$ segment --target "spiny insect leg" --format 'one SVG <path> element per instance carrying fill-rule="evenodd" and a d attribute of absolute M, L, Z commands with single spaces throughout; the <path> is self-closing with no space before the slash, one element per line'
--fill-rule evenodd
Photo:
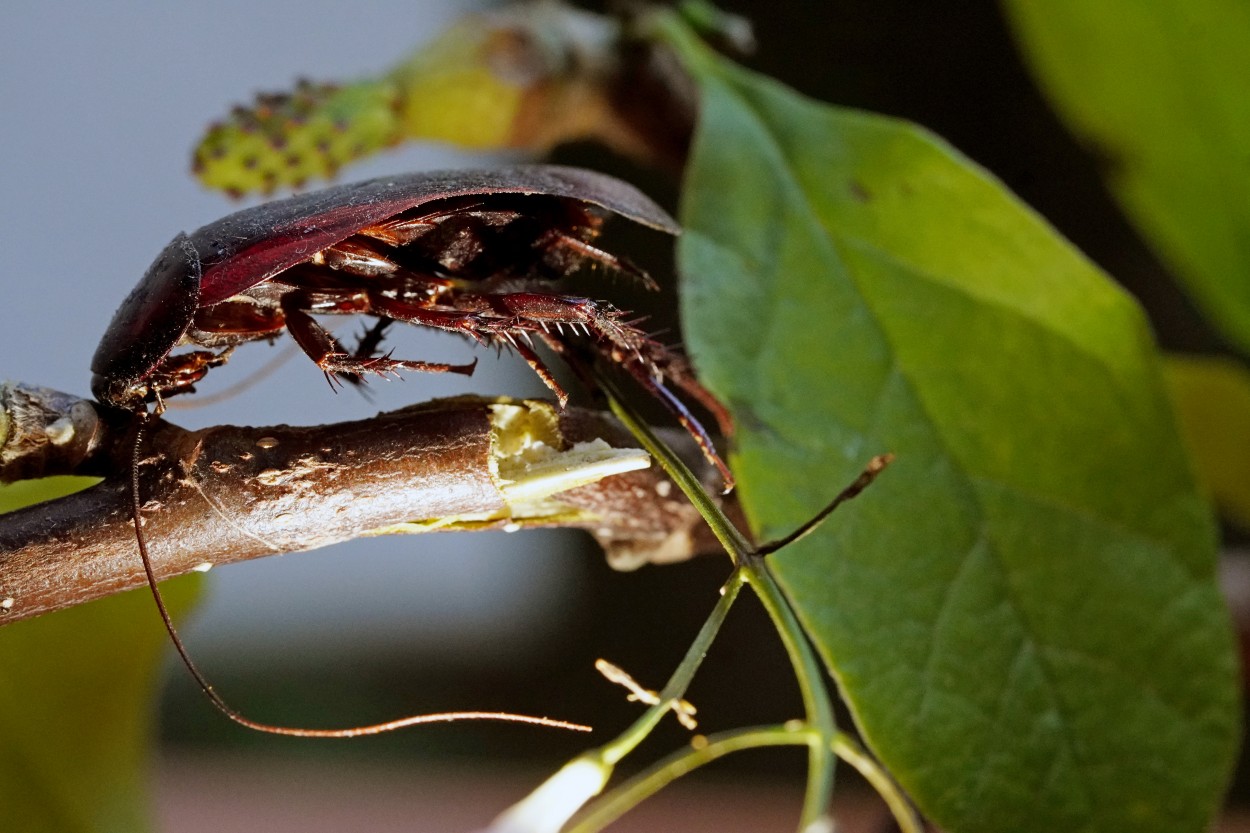
<path fill-rule="evenodd" d="M 662 383 L 666 380 L 675 385 L 712 415 L 717 422 L 720 432 L 726 437 L 732 436 L 734 429 L 732 418 L 727 409 L 696 379 L 692 369 L 685 358 L 651 337 L 643 336 L 632 345 L 632 356 L 617 350 L 613 351 L 613 359 L 624 366 L 640 383 L 666 404 L 696 441 L 706 456 L 725 476 L 727 492 L 733 486 L 733 479 L 709 439 L 701 424 L 694 419 L 680 402 Z"/>
<path fill-rule="evenodd" d="M 539 335 L 568 361 L 583 378 L 587 377 L 576 350 L 571 349 L 558 336 L 547 331 L 546 325 L 554 323 L 580 324 L 593 340 L 592 349 L 613 365 L 622 366 L 652 395 L 664 404 L 693 438 L 705 456 L 721 473 L 727 491 L 733 488 L 734 479 L 703 426 L 677 397 L 663 385 L 665 375 L 713 414 L 725 435 L 732 433 L 732 421 L 724 407 L 697 381 L 684 361 L 635 326 L 621 320 L 621 313 L 586 299 L 523 293 L 515 293 L 502 298 L 510 311 L 530 329 L 537 323 L 544 329 Z"/>
<path fill-rule="evenodd" d="M 566 406 L 569 398 L 568 394 L 558 382 L 537 353 L 527 344 L 523 344 L 510 334 L 506 336 L 509 344 L 515 351 L 534 371 L 555 396 L 561 408 Z M 520 335 L 526 335 L 523 331 Z"/>
<path fill-rule="evenodd" d="M 600 343 L 575 345 L 548 335 L 542 338 L 552 349 L 563 357 L 568 365 L 589 388 L 594 389 L 598 386 L 595 377 L 596 373 L 609 372 L 611 367 L 623 368 L 652 396 L 660 401 L 674 416 L 695 442 L 704 456 L 721 474 L 726 492 L 732 490 L 735 480 L 704 427 L 689 411 L 683 402 L 664 386 L 663 366 L 678 359 L 659 343 L 649 342 L 644 347 L 645 352 L 624 354 L 612 345 Z M 686 387 L 679 378 L 675 380 L 685 391 Z M 724 408 L 717 403 L 717 411 L 724 413 Z M 706 390 L 697 386 L 704 395 L 710 397 Z"/>
<path fill-rule="evenodd" d="M 652 364 L 636 361 L 625 362 L 626 369 L 642 387 L 663 403 L 697 444 L 704 456 L 721 473 L 725 493 L 731 491 L 735 484 L 734 477 L 716 449 L 714 444 L 702 425 L 676 396 L 664 386 Z"/>
<path fill-rule="evenodd" d="M 395 323 L 393 319 L 385 318 L 378 318 L 373 325 L 365 330 L 358 339 L 353 355 L 358 358 L 369 358 L 378 355 L 381 344 L 389 327 Z"/>
<path fill-rule="evenodd" d="M 471 375 L 477 362 L 460 365 L 393 359 L 388 356 L 376 357 L 359 357 L 347 353 L 339 342 L 299 306 L 294 292 L 283 297 L 282 304 L 288 328 L 297 344 L 327 374 L 352 374 L 360 376 L 369 373 L 383 375 L 403 370 L 423 372 L 448 372 Z"/>
<path fill-rule="evenodd" d="M 537 333 L 564 335 L 566 326 L 575 334 L 579 333 L 609 342 L 622 349 L 633 350 L 640 340 L 645 340 L 645 334 L 620 320 L 622 313 L 608 304 L 581 297 L 555 295 L 533 292 L 514 292 L 508 293 L 471 295 L 463 292 L 460 297 L 471 303 L 494 310 L 499 317 L 497 322 L 487 322 L 485 327 L 511 331 L 522 330 Z"/>
<path fill-rule="evenodd" d="M 649 339 L 642 350 L 654 365 L 661 368 L 665 378 L 675 385 L 713 416 L 722 435 L 730 438 L 734 432 L 734 424 L 729 411 L 695 377 L 692 369 L 689 364 L 682 356 L 675 354 L 655 341 Z"/>
<path fill-rule="evenodd" d="M 225 363 L 233 349 L 229 348 L 219 353 L 208 350 L 199 350 L 167 356 L 146 380 L 148 386 L 158 399 L 180 393 L 194 391 L 194 385 L 202 379 L 211 368 Z M 162 403 L 161 410 L 165 410 Z"/>
<path fill-rule="evenodd" d="M 393 319 L 385 318 L 378 318 L 372 326 L 367 328 L 358 338 L 356 346 L 352 354 L 356 359 L 367 359 L 376 357 L 379 353 L 381 344 L 390 325 L 394 323 Z M 338 380 L 350 384 L 363 392 L 364 379 L 358 374 L 345 374 L 339 375 Z"/>
<path fill-rule="evenodd" d="M 659 286 L 649 274 L 627 260 L 616 256 L 585 241 L 557 229 L 552 229 L 535 244 L 537 248 L 562 248 L 584 259 L 594 261 L 634 280 L 649 291 L 659 291 Z"/>
<path fill-rule="evenodd" d="M 467 335 L 481 343 L 503 346 L 505 343 L 521 356 L 557 398 L 562 407 L 567 403 L 568 395 L 528 342 L 529 336 L 522 319 L 512 316 L 500 300 L 512 296 L 500 295 L 481 295 L 473 293 L 458 293 L 454 299 L 467 308 L 453 310 L 435 309 L 381 295 L 370 296 L 374 311 L 394 319 L 421 324 Z"/>
<path fill-rule="evenodd" d="M 372 312 L 396 320 L 418 324 L 464 335 L 471 338 L 480 344 L 490 344 L 490 330 L 480 309 L 437 309 L 422 303 L 392 298 L 380 293 L 370 293 L 369 298 Z"/>

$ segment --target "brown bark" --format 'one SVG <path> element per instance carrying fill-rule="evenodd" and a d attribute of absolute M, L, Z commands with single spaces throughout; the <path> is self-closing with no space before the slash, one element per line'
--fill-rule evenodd
<path fill-rule="evenodd" d="M 325 426 L 217 427 L 191 432 L 162 420 L 152 422 L 144 434 L 139 472 L 143 525 L 156 574 L 162 579 L 204 567 L 279 553 L 313 549 L 364 535 L 442 529 L 490 529 L 510 526 L 570 526 L 590 529 L 620 567 L 681 558 L 716 548 L 696 512 L 656 467 L 614 475 L 522 507 L 510 505 L 491 449 L 498 435 L 491 416 L 497 400 L 463 398 L 438 401 L 358 421 Z M 8 421 L 0 429 L 0 477 L 11 480 L 37 474 L 98 474 L 105 480 L 82 492 L 0 516 L 0 622 L 13 621 L 132 588 L 145 582 L 133 530 L 129 480 L 136 419 L 62 394 L 10 385 L 0 391 Z M 630 436 L 609 416 L 580 408 L 558 412 L 545 403 L 515 403 L 554 416 L 555 443 L 565 449 L 598 438 L 615 448 L 637 447 Z M 701 469 L 708 469 L 683 433 L 673 437 Z"/>

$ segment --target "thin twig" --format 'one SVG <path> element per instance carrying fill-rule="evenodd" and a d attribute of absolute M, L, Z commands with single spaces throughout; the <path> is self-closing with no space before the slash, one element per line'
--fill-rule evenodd
<path fill-rule="evenodd" d="M 467 530 L 554 526 L 588 528 L 616 559 L 634 567 L 652 558 L 675 561 L 716 546 L 696 513 L 658 469 L 648 468 L 612 475 L 614 455 L 637 445 L 609 416 L 581 409 L 558 410 L 545 402 L 509 402 L 551 429 L 550 447 L 571 455 L 573 470 L 589 472 L 585 486 L 569 481 L 570 472 L 541 471 L 539 485 L 554 483 L 555 493 L 535 496 L 515 481 L 531 476 L 523 469 L 504 483 L 494 451 L 498 428 L 491 423 L 500 400 L 460 398 L 384 414 L 362 421 L 310 427 L 216 427 L 192 433 L 162 420 L 153 422 L 145 440 L 140 488 L 154 574 L 158 580 L 239 560 L 311 549 L 365 535 L 458 529 Z M 103 475 L 103 481 L 79 493 L 3 515 L 0 527 L 0 623 L 10 622 L 142 585 L 146 579 L 136 550 L 130 502 L 131 443 L 137 425 L 129 414 L 96 410 L 86 401 L 64 396 L 60 405 L 24 409 L 31 421 L 19 430 L 7 408 L 0 422 L 0 457 L 10 436 L 21 447 L 8 472 Z M 645 466 L 645 455 L 636 450 L 631 458 Z M 70 422 L 70 413 L 92 418 Z"/>

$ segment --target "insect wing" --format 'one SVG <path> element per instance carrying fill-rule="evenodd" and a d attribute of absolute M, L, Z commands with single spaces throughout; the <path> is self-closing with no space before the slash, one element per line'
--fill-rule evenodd
<path fill-rule="evenodd" d="M 335 187 L 257 206 L 232 214 L 193 233 L 190 238 L 204 265 L 199 305 L 213 305 L 258 284 L 367 227 L 430 202 L 457 197 L 502 194 L 541 194 L 589 203 L 661 231 L 676 235 L 680 228 L 666 212 L 631 185 L 602 174 L 563 166 L 535 165 L 496 169 L 420 173 L 381 178 Z"/>

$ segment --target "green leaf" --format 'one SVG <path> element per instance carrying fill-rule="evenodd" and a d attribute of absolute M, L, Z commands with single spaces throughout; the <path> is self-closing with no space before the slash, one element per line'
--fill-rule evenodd
<path fill-rule="evenodd" d="M 1107 181 L 1126 211 L 1216 325 L 1243 350 L 1250 349 L 1250 281 L 1246 280 L 1250 253 L 1250 96 L 1246 92 L 1246 79 L 1250 78 L 1250 6 L 1241 0 L 1061 0 L 1045 3 L 1005 0 L 1026 58 L 1063 119 L 1107 161 Z"/>
<path fill-rule="evenodd" d="M 148 828 L 147 784 L 151 775 L 149 752 L 153 738 L 157 681 L 167 639 L 149 594 L 141 589 L 45 616 L 0 627 L 0 814 L 5 829 L 30 833 L 130 833 Z M 95 482 L 86 478 L 50 478 L 45 481 L 24 482 L 0 489 L 0 512 L 68 493 Z M 186 610 L 200 583 L 181 579 L 162 585 L 175 612 Z"/>
<path fill-rule="evenodd" d="M 1189 356 L 1170 356 L 1165 366 L 1168 383 L 1184 436 L 1202 483 L 1224 515 L 1245 529 L 1250 529 L 1250 437 L 1246 434 L 1250 425 L 1250 370 L 1236 361 L 1220 358 Z"/>
<path fill-rule="evenodd" d="M 779 537 L 814 514 L 877 453 L 896 452 L 896 461 L 869 490 L 809 538 L 771 557 L 776 572 L 854 713 L 866 740 L 928 815 L 949 831 L 1200 831 L 1207 825 L 1228 777 L 1236 742 L 1238 693 L 1229 622 L 1214 580 L 1214 539 L 1207 506 L 1195 488 L 1168 404 L 1151 336 L 1138 306 L 999 183 L 929 133 L 903 122 L 824 105 L 715 58 L 675 28 L 669 32 L 701 86 L 700 115 L 683 195 L 682 308 L 687 343 L 706 383 L 731 406 L 739 427 L 733 460 L 743 502 L 761 538 Z"/>

